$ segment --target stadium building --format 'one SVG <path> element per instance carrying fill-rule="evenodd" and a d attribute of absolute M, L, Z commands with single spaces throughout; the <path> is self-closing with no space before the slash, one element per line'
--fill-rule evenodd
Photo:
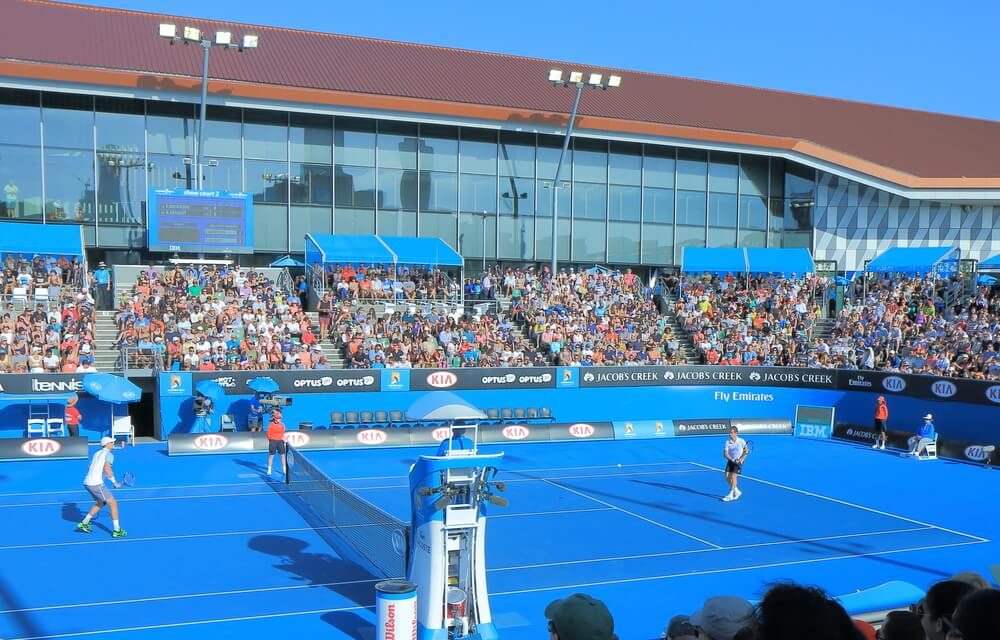
<path fill-rule="evenodd" d="M 966 259 L 984 259 L 1000 249 L 1000 123 L 617 69 L 598 69 L 562 62 L 286 29 L 96 8 L 36 0 L 2 0 L 7 33 L 0 40 L 0 219 L 81 224 L 91 256 L 122 264 L 149 261 L 145 224 L 149 189 L 194 187 L 203 48 L 158 37 L 160 23 L 260 38 L 253 50 L 211 48 L 203 165 L 204 188 L 253 194 L 254 264 L 303 250 L 305 232 L 440 237 L 477 265 L 481 256 L 511 264 L 551 260 L 552 184 L 574 97 L 572 89 L 548 82 L 549 69 L 622 76 L 620 88 L 584 91 L 558 194 L 558 260 L 579 265 L 600 263 L 647 268 L 679 265 L 683 246 L 806 247 L 841 270 L 854 270 L 891 246 L 956 245 Z"/>

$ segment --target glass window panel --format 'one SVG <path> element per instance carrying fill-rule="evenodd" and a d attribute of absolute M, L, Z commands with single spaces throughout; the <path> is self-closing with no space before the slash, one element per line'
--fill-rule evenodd
<path fill-rule="evenodd" d="M 101 223 L 142 225 L 142 215 L 146 189 L 146 162 L 142 147 L 122 147 L 110 144 L 97 150 L 97 207 L 98 219 Z M 143 120 L 139 117 L 140 125 Z"/>
<path fill-rule="evenodd" d="M 766 247 L 766 231 L 746 230 L 741 229 L 739 233 L 739 247 Z"/>
<path fill-rule="evenodd" d="M 294 162 L 305 162 L 331 165 L 333 136 L 332 118 L 328 116 L 309 114 L 291 113 L 290 117 L 289 138 L 289 147 L 290 159 Z"/>
<path fill-rule="evenodd" d="M 737 234 L 735 228 L 727 228 L 709 227 L 707 235 L 707 241 L 706 246 L 716 248 L 732 248 L 736 246 L 736 240 Z"/>
<path fill-rule="evenodd" d="M 535 166 L 535 134 L 501 131 L 500 136 L 500 176 L 515 176 L 527 178 L 534 178 Z"/>
<path fill-rule="evenodd" d="M 203 184 L 206 189 L 213 189 L 234 192 L 243 191 L 243 167 L 240 159 L 224 158 L 213 158 L 209 157 L 205 159 Z"/>
<path fill-rule="evenodd" d="M 337 207 L 335 210 L 335 224 L 334 231 L 336 234 L 349 235 L 370 235 L 375 233 L 375 224 L 374 211 L 369 209 L 364 209 L 342 208 Z"/>
<path fill-rule="evenodd" d="M 331 205 L 333 198 L 333 169 L 328 165 L 292 163 L 293 178 L 291 182 L 291 200 L 293 204 Z"/>
<path fill-rule="evenodd" d="M 640 227 L 639 223 L 619 222 L 611 222 L 609 226 L 608 249 L 608 260 L 612 262 L 631 263 L 638 263 L 640 259 Z"/>
<path fill-rule="evenodd" d="M 458 172 L 458 131 L 456 127 L 452 127 L 433 125 L 420 125 L 420 132 L 421 138 L 419 150 L 420 170 L 426 170 Z"/>
<path fill-rule="evenodd" d="M 536 198 L 536 211 L 539 216 L 551 217 L 553 202 L 553 193 L 550 184 L 539 180 Z M 568 219 L 571 214 L 571 190 L 568 183 L 563 183 L 565 186 L 556 190 L 558 193 L 558 208 L 559 218 L 564 219 Z"/>
<path fill-rule="evenodd" d="M 769 224 L 768 247 L 782 247 L 782 236 L 784 224 L 784 200 L 779 198 L 771 198 L 769 202 Z"/>
<path fill-rule="evenodd" d="M 815 178 L 815 169 L 793 163 L 786 163 L 785 186 L 784 194 L 786 198 L 795 199 L 812 200 L 814 196 Z"/>
<path fill-rule="evenodd" d="M 148 154 L 147 172 L 148 186 L 152 188 L 193 188 L 196 181 L 193 165 L 184 163 L 182 157 L 163 154 Z"/>
<path fill-rule="evenodd" d="M 767 196 L 768 180 L 768 158 L 756 156 L 742 155 L 740 159 L 740 195 Z"/>
<path fill-rule="evenodd" d="M 646 187 L 643 191 L 643 221 L 648 222 L 666 224 L 672 224 L 674 220 L 674 192 L 672 189 L 652 188 Z"/>
<path fill-rule="evenodd" d="M 416 220 L 416 213 L 412 211 L 379 211 L 376 216 L 376 234 L 391 236 L 400 236 L 411 237 L 416 236 L 417 223 Z"/>
<path fill-rule="evenodd" d="M 205 156 L 240 158 L 242 154 L 242 135 L 241 110 L 237 108 L 208 105 L 207 109 L 204 151 Z"/>
<path fill-rule="evenodd" d="M 420 214 L 418 227 L 420 237 L 436 237 L 441 239 L 453 248 L 456 246 L 457 224 L 457 215 L 454 213 L 445 213 L 425 212 Z M 453 180 L 455 176 L 451 176 Z"/>
<path fill-rule="evenodd" d="M 605 220 L 607 216 L 607 196 L 608 192 L 606 184 L 582 183 L 576 183 L 574 190 L 574 204 L 573 215 L 575 219 Z"/>
<path fill-rule="evenodd" d="M 607 182 L 608 169 L 607 164 L 608 160 L 607 145 L 605 141 L 582 139 L 574 139 L 574 170 L 573 177 L 574 181 L 595 182 Z"/>
<path fill-rule="evenodd" d="M 378 164 L 379 168 L 417 169 L 417 124 L 386 121 L 380 121 L 378 127 L 377 145 L 378 149 Z"/>
<path fill-rule="evenodd" d="M 258 204 L 254 206 L 253 222 L 254 226 L 254 246 L 255 250 L 263 251 L 288 252 L 289 226 L 287 206 Z"/>
<path fill-rule="evenodd" d="M 687 246 L 698 247 L 702 247 L 706 246 L 705 227 L 696 227 L 677 225 L 676 230 L 675 263 L 682 264 L 683 248 Z"/>
<path fill-rule="evenodd" d="M 653 265 L 667 265 L 674 264 L 673 255 L 673 225 L 651 224 L 645 221 L 642 226 L 642 263 Z"/>
<path fill-rule="evenodd" d="M 488 214 L 484 216 L 463 212 L 460 217 L 460 253 L 464 256 L 469 256 L 480 258 L 484 257 L 484 245 L 486 258 L 496 258 L 496 216 Z"/>
<path fill-rule="evenodd" d="M 90 110 L 43 108 L 42 113 L 43 122 L 44 142 L 46 147 L 59 147 L 79 149 L 93 149 L 93 137 L 94 111 Z"/>
<path fill-rule="evenodd" d="M 288 113 L 280 112 L 256 110 L 245 110 L 244 115 L 244 153 L 246 158 L 277 160 L 285 160 L 288 155 Z"/>
<path fill-rule="evenodd" d="M 45 149 L 46 197 L 46 221 L 92 221 L 94 217 L 95 195 L 94 188 L 95 184 L 93 152 L 89 150 L 57 149 Z"/>
<path fill-rule="evenodd" d="M 709 198 L 709 213 L 708 222 L 709 226 L 728 228 L 736 228 L 737 224 L 737 195 L 712 193 Z"/>
<path fill-rule="evenodd" d="M 336 117 L 335 122 L 334 138 L 335 142 L 335 160 L 337 164 L 341 164 L 357 166 L 375 166 L 375 120 Z"/>
<path fill-rule="evenodd" d="M 610 188 L 610 219 L 614 220 L 634 222 L 639 222 L 641 214 L 641 191 L 639 187 L 612 185 Z"/>
<path fill-rule="evenodd" d="M 460 194 L 461 198 L 461 211 L 466 212 L 472 212 L 479 213 L 485 211 L 491 213 L 496 213 L 497 188 L 495 175 L 474 175 L 462 174 L 461 179 Z"/>
<path fill-rule="evenodd" d="M 588 220 L 576 220 L 573 225 L 572 246 L 572 261 L 602 262 L 606 260 L 606 238 L 607 228 L 606 223 Z"/>
<path fill-rule="evenodd" d="M 551 261 L 552 249 L 551 219 L 536 219 L 535 260 Z M 570 220 L 559 217 L 557 232 L 557 259 L 561 262 L 568 261 L 570 253 Z"/>
<path fill-rule="evenodd" d="M 740 229 L 767 230 L 767 207 L 765 198 L 754 196 L 741 196 L 740 201 Z"/>
<path fill-rule="evenodd" d="M 337 207 L 375 208 L 375 172 L 374 168 L 345 166 L 337 165 L 335 169 L 335 199 Z"/>
<path fill-rule="evenodd" d="M 700 191 L 677 191 L 677 204 L 676 219 L 678 224 L 697 225 L 704 225 L 706 221 L 706 197 L 704 192 Z"/>
<path fill-rule="evenodd" d="M 39 92 L 4 89 L 0 89 L 0 124 L 0 143 L 20 144 L 34 146 L 40 146 L 41 138 L 40 124 L 41 120 L 40 99 Z"/>
<path fill-rule="evenodd" d="M 0 186 L 3 190 L 4 197 L 0 204 L 3 218 L 40 218 L 42 211 L 41 150 L 37 147 L 0 146 Z"/>
<path fill-rule="evenodd" d="M 677 189 L 699 190 L 705 191 L 706 187 L 707 169 L 707 155 L 705 151 L 693 149 L 678 149 L 677 170 Z"/>
<path fill-rule="evenodd" d="M 736 153 L 712 152 L 710 156 L 711 160 L 709 167 L 710 177 L 710 190 L 714 193 L 737 193 L 739 178 L 738 157 Z"/>
<path fill-rule="evenodd" d="M 814 205 L 812 200 L 804 200 L 796 199 L 794 200 L 785 200 L 785 205 L 784 228 L 787 230 L 808 230 L 812 228 L 812 217 Z"/>
<path fill-rule="evenodd" d="M 197 124 L 194 115 L 194 106 L 187 104 L 161 103 L 152 101 L 147 104 L 146 124 L 148 151 L 152 153 L 159 153 L 194 157 L 194 143 Z"/>
<path fill-rule="evenodd" d="M 670 189 L 674 189 L 676 164 L 675 159 L 676 150 L 672 148 L 648 146 L 644 147 L 645 153 L 643 158 L 644 186 L 649 187 L 658 187 Z"/>
<path fill-rule="evenodd" d="M 499 233 L 499 259 L 506 259 L 530 260 L 533 256 L 534 240 L 534 227 L 532 218 L 528 217 L 501 217 L 499 222 L 500 226 Z"/>
<path fill-rule="evenodd" d="M 563 138 L 559 136 L 539 135 L 538 140 L 536 167 L 537 165 L 537 177 L 541 180 L 546 180 L 550 181 L 554 179 L 563 144 Z M 571 145 L 566 152 L 560 172 L 560 181 L 569 179 L 571 173 L 570 169 L 573 158 L 573 150 Z"/>
<path fill-rule="evenodd" d="M 247 191 L 253 194 L 254 203 L 287 203 L 289 195 L 289 183 L 291 179 L 287 163 L 281 162 L 254 160 L 246 160 L 246 177 Z"/>
<path fill-rule="evenodd" d="M 486 174 L 497 175 L 497 132 L 466 128 L 462 128 L 460 144 L 460 169 L 463 173 Z"/>
<path fill-rule="evenodd" d="M 421 171 L 419 188 L 420 198 L 420 210 L 434 212 L 457 212 L 457 175 L 453 173 L 432 171 Z"/>
<path fill-rule="evenodd" d="M 332 234 L 332 211 L 330 207 L 306 206 L 292 206 L 290 213 L 289 222 L 290 250 L 297 253 L 305 251 L 305 237 L 306 233 L 317 234 Z M 324 167 L 329 171 L 330 167 Z"/>
<path fill-rule="evenodd" d="M 807 248 L 811 249 L 812 245 L 812 233 L 809 231 L 785 231 L 782 238 L 782 246 L 786 248 Z"/>
<path fill-rule="evenodd" d="M 609 157 L 609 174 L 610 182 L 614 184 L 631 185 L 640 185 L 642 169 L 642 145 L 634 143 L 611 142 L 611 153 Z"/>
<path fill-rule="evenodd" d="M 784 186 L 785 162 L 783 158 L 770 158 L 770 194 L 777 196 L 784 194 Z"/>
<path fill-rule="evenodd" d="M 389 169 L 378 169 L 378 187 L 377 208 L 381 210 L 417 210 L 417 172 L 413 170 Z"/>
<path fill-rule="evenodd" d="M 519 178 L 511 176 L 502 176 L 500 180 L 500 213 L 505 215 L 520 216 L 532 216 L 534 212 L 534 180 L 530 178 Z"/>
<path fill-rule="evenodd" d="M 144 155 L 145 143 L 145 120 L 142 114 L 101 112 L 99 110 L 96 114 L 97 153 L 120 153 Z"/>

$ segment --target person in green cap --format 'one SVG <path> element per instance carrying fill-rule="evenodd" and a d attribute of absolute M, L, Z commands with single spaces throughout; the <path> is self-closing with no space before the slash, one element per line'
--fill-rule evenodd
<path fill-rule="evenodd" d="M 614 631 L 614 622 L 610 612 L 603 602 L 585 594 L 577 593 L 564 599 L 551 602 L 543 612 L 548 620 L 548 630 L 550 634 L 550 640 L 619 640 Z"/>

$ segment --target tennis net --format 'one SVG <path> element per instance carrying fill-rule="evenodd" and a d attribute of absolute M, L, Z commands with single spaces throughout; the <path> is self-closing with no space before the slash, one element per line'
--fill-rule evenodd
<path fill-rule="evenodd" d="M 288 473 L 286 477 L 286 496 L 291 504 L 341 556 L 347 556 L 374 574 L 392 578 L 405 577 L 406 572 L 409 525 L 349 490 L 323 472 L 294 448 L 289 446 L 287 450 Z"/>

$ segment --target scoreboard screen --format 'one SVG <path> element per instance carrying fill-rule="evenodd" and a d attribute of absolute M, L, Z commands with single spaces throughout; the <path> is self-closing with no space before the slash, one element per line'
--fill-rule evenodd
<path fill-rule="evenodd" d="M 148 247 L 150 251 L 198 253 L 252 253 L 253 244 L 252 198 L 250 194 L 219 191 L 202 191 L 183 189 L 150 189 L 148 201 Z"/>

